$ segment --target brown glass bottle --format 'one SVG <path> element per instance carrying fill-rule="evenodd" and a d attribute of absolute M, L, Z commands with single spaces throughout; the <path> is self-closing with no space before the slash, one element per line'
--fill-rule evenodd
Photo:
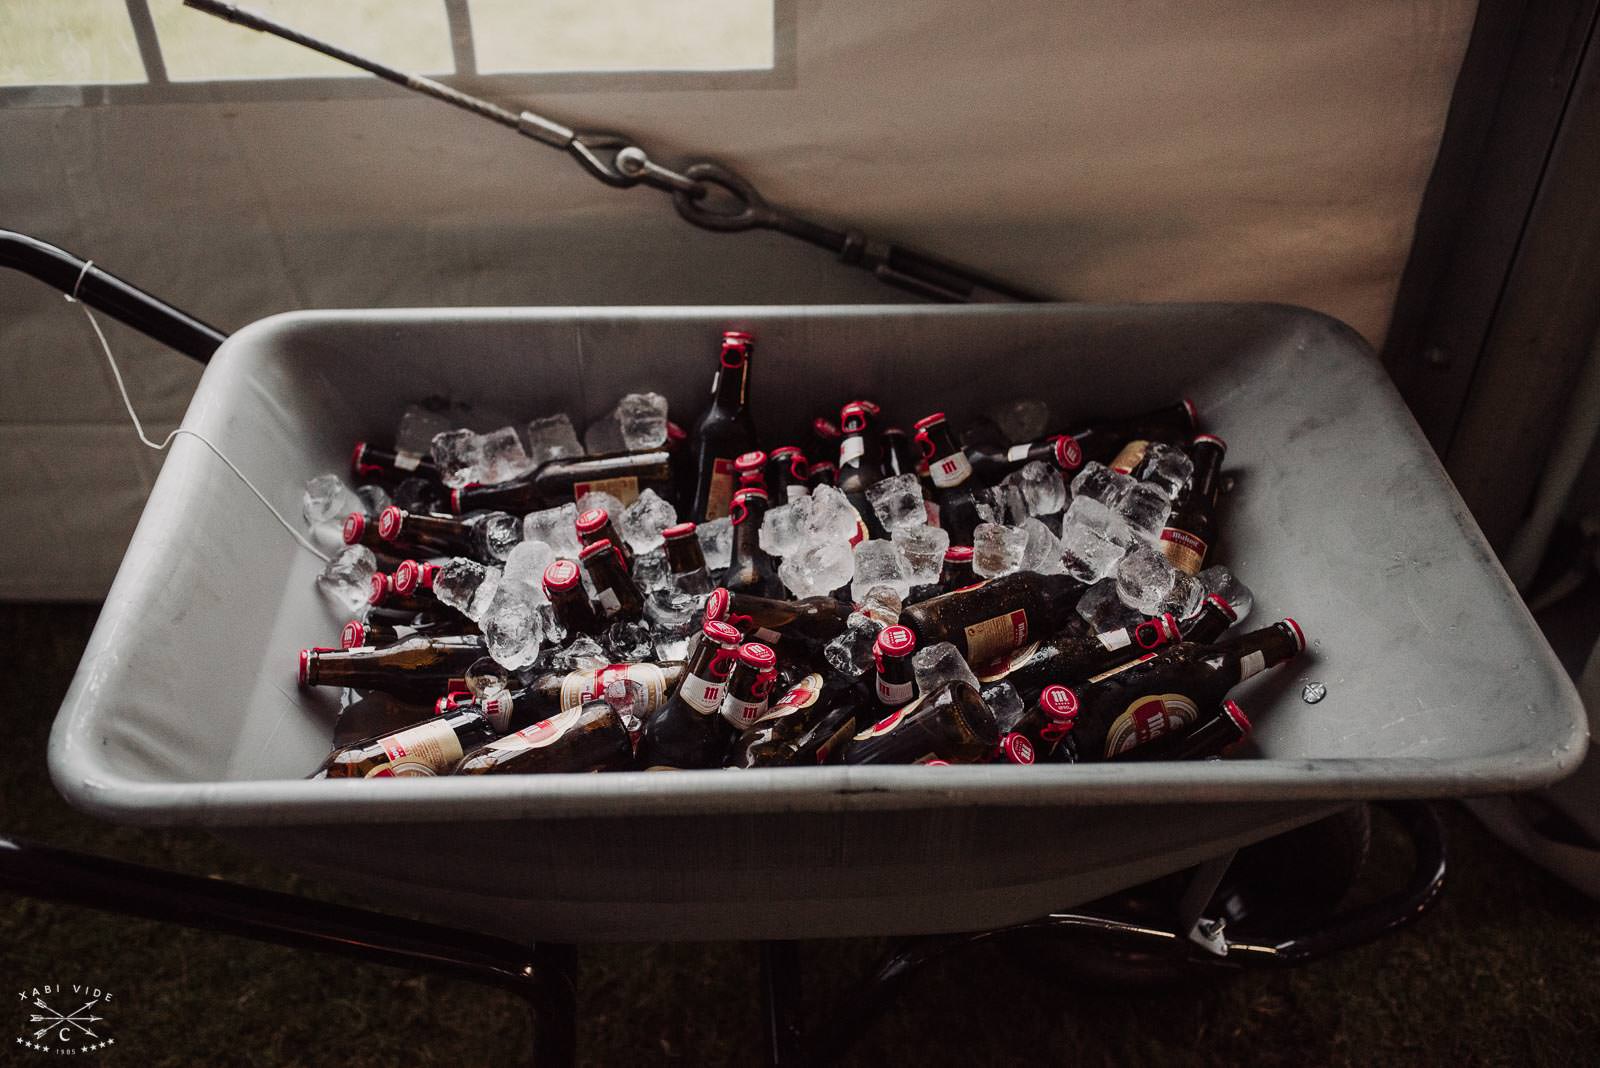
<path fill-rule="evenodd" d="M 342 708 L 335 722 L 333 741 L 334 747 L 346 747 L 401 730 L 429 719 L 436 711 L 436 704 L 421 700 L 407 701 L 389 694 L 374 691 Z"/>
<path fill-rule="evenodd" d="M 622 560 L 624 567 L 631 573 L 634 561 L 632 552 L 618 534 L 611 517 L 605 508 L 592 508 L 581 513 L 576 517 L 575 529 L 581 545 L 586 547 L 601 541 L 609 541 L 616 549 Z"/>
<path fill-rule="evenodd" d="M 1025 701 L 1034 699 L 1051 683 L 1075 684 L 1117 665 L 1135 659 L 1180 639 L 1179 625 L 1169 613 L 1128 627 L 1095 634 L 1085 633 L 1076 627 L 1069 627 L 1046 639 L 1026 645 L 1001 658 L 975 669 L 980 681 L 987 684 L 1003 680 L 1011 683 Z"/>
<path fill-rule="evenodd" d="M 344 519 L 341 530 L 344 545 L 363 545 L 375 552 L 383 551 L 388 553 L 393 547 L 379 534 L 379 524 L 362 512 L 351 512 Z"/>
<path fill-rule="evenodd" d="M 554 672 L 539 676 L 525 686 L 495 694 L 478 703 L 480 709 L 499 733 L 511 732 L 574 710 L 585 703 L 602 697 L 611 683 L 622 679 L 634 684 L 641 689 L 640 711 L 652 712 L 666 704 L 670 696 L 686 675 L 687 664 L 677 661 L 611 664 L 591 670 L 578 670 L 566 673 Z"/>
<path fill-rule="evenodd" d="M 837 487 L 838 481 L 838 468 L 832 461 L 822 460 L 811 463 L 808 468 L 807 481 L 808 488 L 813 491 L 817 488 L 824 485 Z"/>
<path fill-rule="evenodd" d="M 1250 722 L 1238 704 L 1230 700 L 1222 702 L 1220 707 L 1180 732 L 1166 735 L 1117 753 L 1109 759 L 1124 761 L 1185 760 L 1206 759 L 1218 755 L 1247 736 L 1252 728 Z"/>
<path fill-rule="evenodd" d="M 1157 545 L 1175 567 L 1193 576 L 1204 567 L 1206 557 L 1216 538 L 1216 504 L 1221 482 L 1221 469 L 1227 445 L 1217 436 L 1207 434 L 1196 436 L 1187 450 L 1195 466 L 1190 482 L 1174 500 L 1171 512 Z"/>
<path fill-rule="evenodd" d="M 369 581 L 368 604 L 402 619 L 419 613 L 436 610 L 439 606 L 433 598 L 426 600 L 400 593 L 396 587 L 395 574 L 380 572 L 373 573 Z"/>
<path fill-rule="evenodd" d="M 890 426 L 883 429 L 881 433 L 885 478 L 905 474 L 921 475 L 924 462 L 912 437 L 902 427 Z"/>
<path fill-rule="evenodd" d="M 380 536 L 390 545 L 412 550 L 424 556 L 465 556 L 487 563 L 502 563 L 521 538 L 522 523 L 517 518 L 504 512 L 488 512 L 462 517 L 410 513 L 391 505 L 381 513 L 378 522 Z"/>
<path fill-rule="evenodd" d="M 736 483 L 736 493 L 738 488 L 756 487 L 766 490 L 766 467 L 768 458 L 766 453 L 759 449 L 752 449 L 736 457 L 734 463 Z"/>
<path fill-rule="evenodd" d="M 775 507 L 808 494 L 809 465 L 803 452 L 798 446 L 782 446 L 769 453 L 766 470 L 765 481 L 771 503 Z"/>
<path fill-rule="evenodd" d="M 679 592 L 693 594 L 709 594 L 713 588 L 702 547 L 697 534 L 697 525 L 692 522 L 685 522 L 669 527 L 662 532 L 667 565 L 675 589 Z"/>
<path fill-rule="evenodd" d="M 349 620 L 341 630 L 341 649 L 351 649 L 365 646 L 384 647 L 416 637 L 425 638 L 462 635 L 477 633 L 477 625 L 453 612 L 450 616 L 424 617 L 410 624 L 393 623 L 371 620 Z"/>
<path fill-rule="evenodd" d="M 938 585 L 945 594 L 978 584 L 979 580 L 973 568 L 974 549 L 969 545 L 957 545 L 952 543 L 946 551 Z"/>
<path fill-rule="evenodd" d="M 627 570 L 623 567 L 613 544 L 608 541 L 599 541 L 585 547 L 580 554 L 580 561 L 587 572 L 596 591 L 595 602 L 607 625 L 620 621 L 636 621 L 642 618 L 644 605 L 642 593 Z"/>
<path fill-rule="evenodd" d="M 571 635 L 581 634 L 598 635 L 605 629 L 605 622 L 596 611 L 582 583 L 579 566 L 571 560 L 557 559 L 547 565 L 541 581 L 556 621 Z"/>
<path fill-rule="evenodd" d="M 927 465 L 939 511 L 939 525 L 950 533 L 951 544 L 970 545 L 977 525 L 982 522 L 973 493 L 980 486 L 974 475 L 972 464 L 952 434 L 943 412 L 936 412 L 915 423 L 917 441 Z"/>
<path fill-rule="evenodd" d="M 616 498 L 625 506 L 632 503 L 647 487 L 668 500 L 675 500 L 670 450 L 657 450 L 592 457 L 551 460 L 526 476 L 491 486 L 474 485 L 451 491 L 450 511 L 459 514 L 485 509 L 496 509 L 521 515 L 565 502 L 579 500 L 588 492 L 605 492 Z"/>
<path fill-rule="evenodd" d="M 966 447 L 965 451 L 977 478 L 987 485 L 993 485 L 1030 462 L 1037 461 L 1051 465 L 1061 471 L 1064 479 L 1070 482 L 1084 462 L 1083 452 L 1077 441 L 1069 435 L 1059 435 L 1009 446 L 1002 444 L 990 444 Z"/>
<path fill-rule="evenodd" d="M 1216 642 L 1237 619 L 1237 614 L 1227 600 L 1216 594 L 1209 594 L 1205 598 L 1199 611 L 1179 624 L 1183 640 L 1204 643 Z"/>
<path fill-rule="evenodd" d="M 828 642 L 844 631 L 853 607 L 830 596 L 816 596 L 799 600 L 776 599 L 729 591 L 727 620 L 751 637 L 769 644 L 786 639 L 819 644 Z"/>
<path fill-rule="evenodd" d="M 839 759 L 846 764 L 909 764 L 941 760 L 947 763 L 979 763 L 993 758 L 999 738 L 993 716 L 977 690 L 963 680 L 948 684 L 905 705 L 851 738 L 839 751 Z"/>
<path fill-rule="evenodd" d="M 446 688 L 450 680 L 460 678 L 472 663 L 488 653 L 481 634 L 450 637 L 413 638 L 382 648 L 358 648 L 346 650 L 304 649 L 299 652 L 299 680 L 302 685 L 350 687 L 360 690 L 376 690 L 404 697 L 432 699 Z"/>
<path fill-rule="evenodd" d="M 777 676 L 777 656 L 772 648 L 760 642 L 746 642 L 739 646 L 735 663 L 719 710 L 721 715 L 735 731 L 742 731 L 764 716 L 769 707 Z"/>
<path fill-rule="evenodd" d="M 489 741 L 495 734 L 486 717 L 474 709 L 467 707 L 434 716 L 394 733 L 335 750 L 310 777 L 315 778 L 341 778 L 431 776 L 448 774 L 465 753 Z"/>
<path fill-rule="evenodd" d="M 768 596 L 781 590 L 774 562 L 759 545 L 759 532 L 768 507 L 767 491 L 759 487 L 745 487 L 736 491 L 730 509 L 732 524 L 732 541 L 729 566 L 722 574 L 722 584 L 732 592 Z"/>
<path fill-rule="evenodd" d="M 1185 729 L 1197 721 L 1201 709 L 1219 706 L 1234 686 L 1267 668 L 1288 661 L 1304 649 L 1304 636 L 1292 618 L 1215 645 L 1181 641 L 1151 655 L 1114 668 L 1073 688 L 1080 708 L 1076 733 L 1082 759 L 1107 759 L 1127 749 Z"/>
<path fill-rule="evenodd" d="M 1029 701 L 1026 711 L 1012 728 L 1012 733 L 1026 738 L 1032 761 L 1051 759 L 1055 750 L 1067 733 L 1075 727 L 1078 711 L 1075 693 L 1065 685 L 1052 683 L 1041 688 L 1037 696 Z M 1013 755 L 1004 751 L 1002 746 L 1002 754 L 1014 760 Z"/>
<path fill-rule="evenodd" d="M 365 441 L 357 441 L 351 453 L 351 469 L 356 481 L 376 480 L 386 482 L 394 482 L 410 477 L 423 477 L 439 483 L 440 472 L 431 457 L 400 456 L 395 450 L 375 446 Z"/>
<path fill-rule="evenodd" d="M 826 679 L 821 672 L 812 672 L 795 681 L 770 707 L 766 715 L 739 735 L 724 765 L 730 768 L 747 768 L 795 765 L 818 762 L 817 755 L 836 735 L 846 732 L 845 737 L 855 734 L 856 712 L 869 704 L 857 680 L 840 678 Z"/>
<path fill-rule="evenodd" d="M 647 770 L 660 770 L 719 767 L 733 740 L 734 730 L 718 713 L 737 659 L 736 648 L 742 639 L 738 630 L 727 623 L 710 620 L 704 623 L 699 643 L 694 647 L 682 681 L 668 702 L 647 719 L 638 744 L 638 766 Z"/>
<path fill-rule="evenodd" d="M 633 761 L 633 744 L 627 728 L 618 713 L 603 700 L 593 700 L 490 742 L 464 755 L 454 772 L 460 775 L 599 772 L 626 769 Z"/>
<path fill-rule="evenodd" d="M 1129 418 L 1093 421 L 1069 433 L 1079 446 L 1083 460 L 1109 463 L 1128 441 L 1141 438 L 1171 443 L 1185 440 L 1199 428 L 1197 412 L 1191 400 L 1186 400 Z"/>
<path fill-rule="evenodd" d="M 691 436 L 692 468 L 695 474 L 687 518 L 698 523 L 727 515 L 736 483 L 733 464 L 736 457 L 756 447 L 756 430 L 749 404 L 750 375 L 754 340 L 746 332 L 728 331 L 723 334 L 718 367 L 712 383 L 710 405 L 694 426 Z"/>
<path fill-rule="evenodd" d="M 895 709 L 915 698 L 916 690 L 912 661 L 917 645 L 915 635 L 905 626 L 894 625 L 887 627 L 879 633 L 873 647 L 875 666 L 875 695 L 885 712 Z"/>
<path fill-rule="evenodd" d="M 866 489 L 884 478 L 886 474 L 883 463 L 883 442 L 872 421 L 881 413 L 879 407 L 870 401 L 858 400 L 845 404 L 841 411 L 837 488 L 846 495 L 855 509 L 868 537 L 877 538 L 887 537 L 865 493 Z"/>
<path fill-rule="evenodd" d="M 951 641 L 971 664 L 986 664 L 1034 640 L 1052 636 L 1077 618 L 1075 607 L 1086 586 L 1069 576 L 1017 572 L 908 606 L 902 613 L 901 622 L 915 633 L 919 648 Z"/>

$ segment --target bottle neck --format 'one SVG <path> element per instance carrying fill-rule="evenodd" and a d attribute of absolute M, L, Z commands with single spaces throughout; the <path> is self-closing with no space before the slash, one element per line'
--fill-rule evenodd
<path fill-rule="evenodd" d="M 750 367 L 749 354 L 725 350 L 713 384 L 713 406 L 730 414 L 742 411 L 746 404 Z"/>
<path fill-rule="evenodd" d="M 1203 441 L 1194 447 L 1191 456 L 1194 465 L 1190 492 L 1191 500 L 1202 500 L 1209 505 L 1214 505 L 1219 494 L 1224 451 L 1210 442 Z"/>
<path fill-rule="evenodd" d="M 687 574 L 707 569 L 702 548 L 697 537 L 692 535 L 684 537 L 667 540 L 665 544 L 665 552 L 669 571 L 675 575 Z"/>
<path fill-rule="evenodd" d="M 1294 658 L 1302 649 L 1302 640 L 1294 624 L 1285 620 L 1212 647 L 1227 654 L 1229 661 L 1238 665 L 1239 681 L 1243 681 L 1265 670 Z"/>

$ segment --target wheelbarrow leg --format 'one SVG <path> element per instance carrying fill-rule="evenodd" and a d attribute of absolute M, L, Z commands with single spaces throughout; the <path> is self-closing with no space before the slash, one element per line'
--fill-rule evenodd
<path fill-rule="evenodd" d="M 533 1013 L 533 1055 L 536 1068 L 573 1065 L 576 1059 L 577 1039 L 576 1035 L 577 947 L 570 943 L 535 943 L 532 955 L 533 988 L 525 993 Z"/>
<path fill-rule="evenodd" d="M 798 943 L 791 941 L 765 941 L 760 946 L 761 987 L 766 1038 L 767 1063 L 773 1068 L 791 1068 L 800 1063 L 804 1037 L 801 1019 L 802 992 Z"/>

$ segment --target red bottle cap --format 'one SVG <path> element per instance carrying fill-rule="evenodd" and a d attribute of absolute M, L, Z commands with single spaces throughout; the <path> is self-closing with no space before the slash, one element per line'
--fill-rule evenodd
<path fill-rule="evenodd" d="M 1225 453 L 1227 449 L 1227 445 L 1225 441 L 1216 435 L 1210 434 L 1199 434 L 1193 438 L 1191 444 L 1195 444 L 1208 443 L 1214 445 Z"/>
<path fill-rule="evenodd" d="M 421 584 L 421 566 L 417 561 L 408 559 L 402 562 L 393 573 L 393 584 L 395 592 L 404 595 L 408 595 Z"/>
<path fill-rule="evenodd" d="M 1131 635 L 1135 645 L 1144 650 L 1154 649 L 1176 638 L 1175 625 L 1169 612 L 1160 617 L 1143 621 L 1133 627 Z"/>
<path fill-rule="evenodd" d="M 945 553 L 944 561 L 958 564 L 969 563 L 973 560 L 974 551 L 971 546 L 955 545 L 949 545 Z"/>
<path fill-rule="evenodd" d="M 704 618 L 706 622 L 725 622 L 730 612 L 730 591 L 723 587 L 718 587 L 708 596 L 705 606 Z"/>
<path fill-rule="evenodd" d="M 1029 765 L 1035 763 L 1036 755 L 1033 745 L 1025 735 L 1015 732 L 1011 732 L 1001 739 L 999 746 L 1001 753 L 1009 763 Z"/>
<path fill-rule="evenodd" d="M 421 588 L 432 591 L 434 584 L 434 580 L 441 569 L 440 565 L 430 562 L 420 564 L 418 577 Z"/>
<path fill-rule="evenodd" d="M 739 647 L 738 656 L 739 661 L 759 671 L 765 671 L 775 667 L 777 662 L 776 654 L 772 648 L 762 643 L 756 642 L 746 642 Z"/>
<path fill-rule="evenodd" d="M 950 762 L 940 759 L 935 759 L 922 762 L 924 767 L 946 767 L 951 766 Z"/>
<path fill-rule="evenodd" d="M 392 587 L 392 577 L 379 572 L 373 575 L 369 581 L 369 603 L 375 606 L 381 605 L 388 596 Z"/>
<path fill-rule="evenodd" d="M 916 639 L 914 634 L 909 628 L 899 625 L 894 625 L 886 628 L 879 634 L 875 642 L 874 651 L 878 656 L 904 657 L 912 654 L 916 647 Z"/>
<path fill-rule="evenodd" d="M 579 565 L 568 559 L 558 559 L 551 562 L 544 571 L 542 581 L 545 590 L 551 592 L 564 592 L 577 586 L 580 580 Z"/>
<path fill-rule="evenodd" d="M 602 538 L 584 547 L 579 554 L 580 560 L 587 560 L 593 557 L 612 552 L 614 548 L 611 540 Z"/>
<path fill-rule="evenodd" d="M 761 450 L 757 449 L 742 454 L 735 458 L 734 463 L 735 470 L 741 473 L 759 472 L 764 466 L 767 460 L 767 454 Z"/>
<path fill-rule="evenodd" d="M 346 516 L 342 528 L 342 535 L 344 544 L 353 545 L 360 541 L 367 522 L 365 514 L 360 512 L 353 512 Z"/>
<path fill-rule="evenodd" d="M 663 540 L 677 540 L 695 535 L 697 530 L 697 524 L 691 521 L 687 521 L 669 527 L 662 531 Z"/>
<path fill-rule="evenodd" d="M 1227 700 L 1223 702 L 1223 711 L 1239 728 L 1241 735 L 1250 733 L 1251 723 L 1239 705 L 1231 700 Z"/>
<path fill-rule="evenodd" d="M 720 361 L 723 367 L 732 369 L 741 367 L 748 358 L 754 338 L 748 333 L 740 331 L 724 331 Z"/>
<path fill-rule="evenodd" d="M 666 424 L 667 440 L 667 447 L 670 448 L 686 440 L 689 436 L 687 431 L 679 425 L 674 422 L 669 420 Z"/>
<path fill-rule="evenodd" d="M 933 413 L 918 420 L 913 425 L 915 430 L 920 431 L 924 431 L 934 426 L 942 423 L 946 421 L 946 413 L 941 411 Z"/>
<path fill-rule="evenodd" d="M 1293 618 L 1285 617 L 1282 622 L 1288 626 L 1292 632 L 1297 644 L 1297 651 L 1304 651 L 1306 647 L 1306 639 L 1303 631 L 1300 626 Z"/>
<path fill-rule="evenodd" d="M 1188 417 L 1191 429 L 1197 428 L 1199 424 L 1198 410 L 1194 402 L 1189 397 L 1183 397 L 1182 403 L 1186 410 Z"/>
<path fill-rule="evenodd" d="M 840 429 L 842 433 L 854 433 L 862 431 L 866 426 L 870 417 L 879 414 L 880 408 L 871 401 L 859 400 L 846 403 L 841 410 Z"/>
<path fill-rule="evenodd" d="M 392 541 L 399 537 L 402 530 L 406 513 L 397 506 L 391 505 L 381 511 L 379 518 L 379 533 L 381 538 L 388 541 Z"/>
<path fill-rule="evenodd" d="M 1056 438 L 1054 445 L 1054 453 L 1058 466 L 1065 471 L 1072 471 L 1081 467 L 1084 461 L 1083 451 L 1077 440 L 1067 435 L 1063 435 Z"/>
<path fill-rule="evenodd" d="M 825 440 L 838 439 L 841 435 L 839 428 L 825 418 L 820 416 L 813 419 L 812 430 L 814 435 Z"/>
<path fill-rule="evenodd" d="M 358 476 L 365 475 L 366 467 L 363 462 L 367 445 L 366 441 L 356 441 L 353 447 L 350 460 L 353 473 Z"/>
<path fill-rule="evenodd" d="M 771 460 L 782 461 L 787 460 L 797 455 L 802 455 L 802 451 L 798 446 L 787 445 L 774 448 L 770 454 Z"/>
<path fill-rule="evenodd" d="M 577 516 L 575 527 L 580 537 L 585 537 L 596 532 L 606 524 L 609 520 L 608 512 L 603 508 L 594 508 L 585 511 Z"/>
<path fill-rule="evenodd" d="M 1068 720 L 1075 719 L 1078 713 L 1079 704 L 1077 695 L 1068 687 L 1056 683 L 1045 688 L 1039 697 L 1039 707 L 1051 718 L 1057 720 Z"/>
<path fill-rule="evenodd" d="M 743 635 L 737 628 L 724 621 L 708 619 L 703 623 L 702 632 L 706 637 L 722 645 L 736 645 L 742 641 Z"/>
<path fill-rule="evenodd" d="M 1218 594 L 1208 594 L 1205 601 L 1216 605 L 1227 617 L 1231 621 L 1237 621 L 1237 612 L 1227 600 Z"/>
<path fill-rule="evenodd" d="M 309 685 L 309 676 L 310 666 L 313 650 L 308 648 L 304 648 L 299 651 L 298 658 L 298 681 L 301 686 Z"/>
<path fill-rule="evenodd" d="M 346 649 L 361 647 L 366 644 L 366 630 L 363 623 L 357 620 L 349 620 L 343 627 L 341 631 L 341 648 Z"/>

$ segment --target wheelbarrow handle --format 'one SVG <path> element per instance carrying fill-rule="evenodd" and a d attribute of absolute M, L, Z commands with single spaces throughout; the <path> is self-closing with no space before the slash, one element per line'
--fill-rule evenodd
<path fill-rule="evenodd" d="M 102 311 L 151 338 L 204 364 L 228 335 L 112 274 L 54 245 L 14 231 L 0 230 L 0 266 L 12 268 L 30 275 L 89 306 Z"/>

